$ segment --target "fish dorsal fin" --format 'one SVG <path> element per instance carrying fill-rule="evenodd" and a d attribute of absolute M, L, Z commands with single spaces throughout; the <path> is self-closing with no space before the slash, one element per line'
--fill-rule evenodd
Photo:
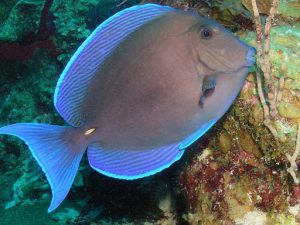
<path fill-rule="evenodd" d="M 84 97 L 88 86 L 91 80 L 94 76 L 96 72 L 107 57 L 112 51 L 116 47 L 130 34 L 147 23 L 165 14 L 174 10 L 173 8 L 154 4 L 146 4 L 131 7 L 119 12 L 105 21 L 97 27 L 78 49 L 67 64 L 59 79 L 55 90 L 54 99 L 54 104 L 57 110 L 67 123 L 77 127 L 82 125 L 81 109 Z"/>

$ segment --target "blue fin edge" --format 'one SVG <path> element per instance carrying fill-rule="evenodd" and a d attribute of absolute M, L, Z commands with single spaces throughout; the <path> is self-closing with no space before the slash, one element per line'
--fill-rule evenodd
<path fill-rule="evenodd" d="M 111 173 L 101 170 L 97 168 L 96 168 L 90 164 L 91 167 L 98 172 L 109 177 L 116 178 L 116 179 L 133 180 L 142 178 L 153 175 L 171 166 L 172 164 L 180 159 L 184 153 L 184 150 L 181 150 L 182 153 L 175 158 L 170 162 L 154 170 L 150 171 L 146 173 L 141 174 L 133 176 L 120 175 Z"/>

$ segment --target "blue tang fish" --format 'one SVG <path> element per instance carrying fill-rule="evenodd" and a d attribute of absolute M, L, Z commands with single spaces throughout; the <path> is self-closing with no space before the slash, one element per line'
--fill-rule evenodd
<path fill-rule="evenodd" d="M 90 166 L 100 173 L 111 177 L 130 180 L 152 175 L 168 167 L 181 158 L 185 149 L 205 133 L 228 109 L 241 89 L 249 68 L 254 62 L 255 49 L 245 44 L 216 22 L 196 14 L 154 4 L 146 4 L 128 8 L 114 15 L 99 25 L 77 50 L 70 60 L 59 78 L 54 95 L 55 108 L 70 126 L 61 126 L 33 123 L 17 123 L 0 128 L 0 134 L 14 135 L 25 141 L 34 157 L 45 173 L 52 190 L 52 199 L 48 212 L 57 208 L 67 195 L 77 172 L 81 158 L 86 150 Z"/>

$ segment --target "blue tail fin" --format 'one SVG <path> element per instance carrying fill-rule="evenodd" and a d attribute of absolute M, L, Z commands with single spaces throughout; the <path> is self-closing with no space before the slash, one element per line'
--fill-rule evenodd
<path fill-rule="evenodd" d="M 50 212 L 57 208 L 69 192 L 79 166 L 79 164 L 86 147 L 80 138 L 76 137 L 76 132 L 75 128 L 42 124 L 26 123 L 19 123 L 0 128 L 0 134 L 14 135 L 26 142 L 30 149 L 32 154 L 45 173 L 52 190 L 52 200 L 47 212 Z"/>

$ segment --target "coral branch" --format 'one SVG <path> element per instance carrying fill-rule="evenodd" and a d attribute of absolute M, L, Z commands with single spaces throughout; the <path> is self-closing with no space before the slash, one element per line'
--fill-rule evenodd
<path fill-rule="evenodd" d="M 0 60 L 5 60 L 12 61 L 23 62 L 32 58 L 34 55 L 35 50 L 38 49 L 42 48 L 47 49 L 50 51 L 50 56 L 55 58 L 58 54 L 58 50 L 57 52 L 56 47 L 52 40 L 47 40 L 39 41 L 35 41 L 35 42 L 29 45 L 22 45 L 18 43 L 0 43 Z"/>
<path fill-rule="evenodd" d="M 287 170 L 290 174 L 292 177 L 294 181 L 294 183 L 298 185 L 300 182 L 300 180 L 297 178 L 296 173 L 298 170 L 297 163 L 296 165 L 296 160 L 300 152 L 300 121 L 298 121 L 298 131 L 297 135 L 296 148 L 294 153 L 291 157 L 289 154 L 286 154 L 286 156 L 290 163 L 290 167 Z"/>
<path fill-rule="evenodd" d="M 269 117 L 270 119 L 269 112 L 269 108 L 266 102 L 266 100 L 263 92 L 262 83 L 262 75 L 259 70 L 256 70 L 257 87 L 259 98 L 263 108 L 264 115 L 264 119 L 265 121 L 269 121 L 270 120 Z"/>
<path fill-rule="evenodd" d="M 125 4 L 125 2 L 126 4 L 128 0 L 123 0 L 123 1 L 116 5 L 116 7 L 119 7 Z"/>
<path fill-rule="evenodd" d="M 277 114 L 277 91 L 280 89 L 276 89 L 272 81 L 271 66 L 269 57 L 270 45 L 270 33 L 272 25 L 272 21 L 273 19 L 279 3 L 279 0 L 273 0 L 269 15 L 267 19 L 266 23 L 264 27 L 264 32 L 262 32 L 263 28 L 262 27 L 260 16 L 257 5 L 256 0 L 251 0 L 256 31 L 257 54 L 257 58 L 258 64 L 262 71 L 262 75 L 257 72 L 257 85 L 259 97 L 263 107 L 264 113 L 264 123 L 268 128 L 275 138 L 277 136 L 277 132 L 271 122 L 271 117 L 275 117 Z M 265 84 L 268 89 L 267 98 L 265 98 L 263 90 L 263 79 L 265 82 Z M 269 102 L 269 105 L 266 103 Z"/>
<path fill-rule="evenodd" d="M 270 114 L 270 110 L 266 102 L 266 99 L 263 90 L 262 84 L 263 84 L 262 80 L 262 76 L 260 72 L 258 70 L 256 71 L 257 87 L 259 98 L 263 108 L 264 118 L 264 124 L 270 131 L 275 138 L 276 136 L 277 138 L 278 134 L 274 126 L 272 125 L 271 120 Z"/>
<path fill-rule="evenodd" d="M 255 26 L 256 32 L 257 56 L 258 61 L 260 66 L 261 66 L 262 71 L 264 72 L 263 64 L 264 65 L 262 58 L 263 60 L 262 42 L 263 36 L 262 31 L 262 27 L 259 13 L 257 5 L 256 0 L 251 0 L 253 9 L 254 19 Z"/>
<path fill-rule="evenodd" d="M 41 15 L 39 27 L 38 31 L 36 35 L 36 39 L 39 40 L 44 40 L 48 38 L 51 35 L 52 31 L 53 30 L 49 29 L 48 24 L 47 26 L 49 15 L 50 9 L 53 2 L 53 0 L 46 0 L 45 3 L 44 7 L 41 13 Z"/>
<path fill-rule="evenodd" d="M 269 15 L 267 18 L 264 31 L 265 42 L 264 45 L 264 72 L 266 79 L 267 86 L 269 90 L 268 93 L 268 97 L 270 104 L 270 114 L 273 118 L 277 115 L 276 100 L 276 90 L 274 86 L 274 82 L 272 82 L 271 68 L 269 52 L 270 52 L 270 34 L 273 18 L 274 20 L 274 15 L 278 6 L 279 2 L 279 0 L 273 0 Z"/>
<path fill-rule="evenodd" d="M 272 77 L 271 74 L 271 68 L 269 55 L 270 47 L 270 34 L 273 18 L 279 3 L 279 0 L 273 0 L 269 15 L 266 20 L 266 22 L 264 30 L 265 43 L 264 44 L 264 66 L 265 66 L 264 70 L 265 78 L 266 76 L 268 82 L 271 82 Z"/>

